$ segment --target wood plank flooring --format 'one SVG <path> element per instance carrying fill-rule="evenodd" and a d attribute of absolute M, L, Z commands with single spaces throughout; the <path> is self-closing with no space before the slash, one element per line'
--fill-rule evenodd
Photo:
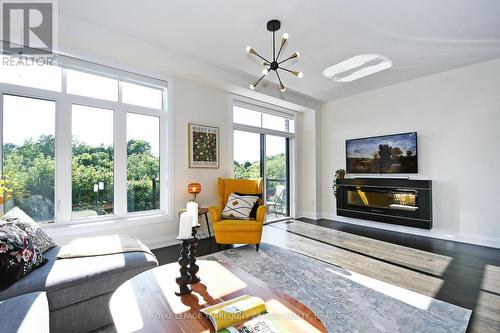
<path fill-rule="evenodd" d="M 473 314 L 467 332 L 481 333 L 500 332 L 500 249 L 495 249 L 405 234 L 326 220 L 317 221 L 302 219 L 266 224 L 263 234 L 263 241 L 307 255 L 362 275 L 472 310 Z M 176 261 L 178 257 L 179 246 L 173 246 L 154 250 L 161 264 Z M 198 252 L 200 256 L 218 251 L 218 247 L 211 238 L 200 241 Z"/>

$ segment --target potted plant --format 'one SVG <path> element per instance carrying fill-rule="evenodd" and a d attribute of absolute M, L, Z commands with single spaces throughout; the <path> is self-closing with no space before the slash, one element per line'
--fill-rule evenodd
<path fill-rule="evenodd" d="M 345 173 L 346 173 L 344 169 L 339 169 L 335 171 L 335 174 L 332 186 L 332 189 L 336 198 L 337 195 L 337 180 L 346 178 L 345 177 Z"/>

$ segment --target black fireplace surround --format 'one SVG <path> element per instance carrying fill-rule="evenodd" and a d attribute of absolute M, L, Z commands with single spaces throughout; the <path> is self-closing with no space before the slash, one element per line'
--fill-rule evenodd
<path fill-rule="evenodd" d="M 432 180 L 415 180 L 392 178 L 350 178 L 337 180 L 337 215 L 394 224 L 426 229 L 432 229 Z"/>

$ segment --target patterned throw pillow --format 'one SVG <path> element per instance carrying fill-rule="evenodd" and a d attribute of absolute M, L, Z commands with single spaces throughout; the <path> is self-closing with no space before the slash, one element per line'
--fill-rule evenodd
<path fill-rule="evenodd" d="M 53 247 L 58 246 L 40 227 L 37 222 L 36 222 L 23 211 L 19 207 L 14 207 L 4 215 L 4 216 L 0 221 L 0 223 L 6 222 L 15 224 L 29 235 L 34 244 L 42 253 Z"/>
<path fill-rule="evenodd" d="M 225 207 L 222 212 L 222 218 L 239 219 L 244 219 L 248 220 L 251 212 L 256 202 L 259 198 L 255 196 L 240 196 L 234 193 L 230 193 L 229 197 Z"/>
<path fill-rule="evenodd" d="M 8 287 L 36 268 L 46 263 L 48 260 L 43 257 L 39 249 L 34 245 L 26 232 L 12 223 L 2 223 L 0 226 L 0 291 Z"/>
<path fill-rule="evenodd" d="M 253 196 L 257 197 L 257 200 L 252 208 L 250 215 L 250 219 L 256 219 L 257 215 L 257 211 L 259 207 L 263 204 L 262 201 L 262 195 L 261 193 L 257 194 L 251 194 L 241 193 L 235 192 L 236 195 L 243 196 Z"/>

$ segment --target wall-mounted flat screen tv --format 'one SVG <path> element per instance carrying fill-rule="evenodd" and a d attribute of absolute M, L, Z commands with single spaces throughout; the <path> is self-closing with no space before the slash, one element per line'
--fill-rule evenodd
<path fill-rule="evenodd" d="M 346 140 L 346 169 L 347 173 L 411 173 L 418 173 L 417 134 L 415 131 L 410 133 L 405 133 L 364 138 Z"/>

